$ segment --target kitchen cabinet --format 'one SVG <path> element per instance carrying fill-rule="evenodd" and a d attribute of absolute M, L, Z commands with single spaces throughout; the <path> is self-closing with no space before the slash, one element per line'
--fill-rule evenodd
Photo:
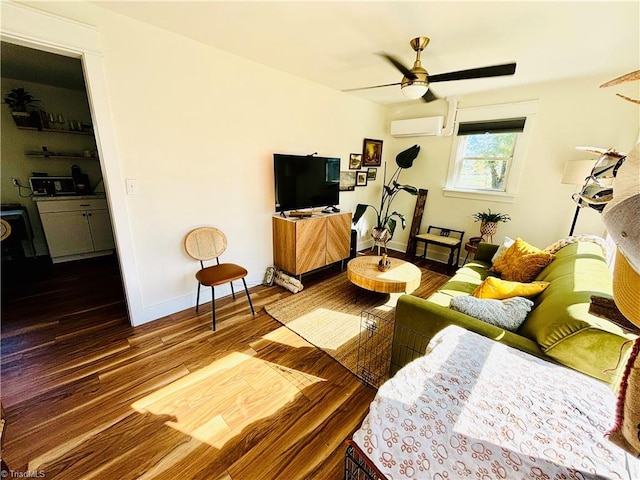
<path fill-rule="evenodd" d="M 50 255 L 54 263 L 74 260 L 112 253 L 115 246 L 106 199 L 53 199 L 37 201 L 37 204 Z"/>
<path fill-rule="evenodd" d="M 338 213 L 315 216 L 308 218 L 286 218 L 274 215 L 272 224 L 273 230 L 273 245 L 274 265 L 278 268 L 294 275 L 299 275 L 348 258 L 350 254 L 351 213 Z"/>

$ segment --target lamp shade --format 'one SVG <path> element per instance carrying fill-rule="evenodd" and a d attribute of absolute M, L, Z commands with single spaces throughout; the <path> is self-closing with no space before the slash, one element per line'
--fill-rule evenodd
<path fill-rule="evenodd" d="M 575 160 L 566 162 L 561 182 L 562 184 L 581 185 L 585 183 L 587 177 L 589 177 L 596 162 L 592 159 L 588 159 L 584 160 Z"/>

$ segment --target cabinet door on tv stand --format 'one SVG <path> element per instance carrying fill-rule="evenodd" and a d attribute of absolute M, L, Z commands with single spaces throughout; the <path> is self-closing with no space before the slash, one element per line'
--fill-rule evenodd
<path fill-rule="evenodd" d="M 327 217 L 327 264 L 335 263 L 349 257 L 350 253 L 351 213 L 344 213 Z"/>
<path fill-rule="evenodd" d="M 327 225 L 325 218 L 314 218 L 296 222 L 296 274 L 302 274 L 326 265 Z"/>

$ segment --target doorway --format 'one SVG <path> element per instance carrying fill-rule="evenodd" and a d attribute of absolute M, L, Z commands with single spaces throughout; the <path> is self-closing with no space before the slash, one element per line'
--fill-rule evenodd
<path fill-rule="evenodd" d="M 129 321 L 134 326 L 144 323 L 152 319 L 144 307 L 138 273 L 133 236 L 127 205 L 122 171 L 118 156 L 117 145 L 114 126 L 110 113 L 110 105 L 103 59 L 101 53 L 99 30 L 93 26 L 75 21 L 21 4 L 7 2 L 3 7 L 0 29 L 0 39 L 10 43 L 48 52 L 81 59 L 90 104 L 91 114 L 96 135 L 101 168 L 113 226 L 117 248 L 118 258 Z"/>
<path fill-rule="evenodd" d="M 21 88 L 30 93 L 34 99 L 31 108 L 37 115 L 31 124 L 20 124 L 12 119 L 7 108 L 2 111 L 2 187 L 1 196 L 2 212 L 12 214 L 6 217 L 13 234 L 3 243 L 2 262 L 2 300 L 34 296 L 46 284 L 48 290 L 59 281 L 61 290 L 78 287 L 70 279 L 87 277 L 92 270 L 100 271 L 110 279 L 111 301 L 126 302 L 121 282 L 113 284 L 114 274 L 121 279 L 122 275 L 114 248 L 104 248 L 74 256 L 57 257 L 54 266 L 51 258 L 54 254 L 47 241 L 36 200 L 60 200 L 70 198 L 106 198 L 102 169 L 98 156 L 81 60 L 3 41 L 1 47 L 2 95 Z M 33 188 L 34 178 L 62 178 L 76 180 L 78 170 L 86 184 L 75 193 L 80 196 L 47 195 L 38 198 Z M 111 229 L 108 224 L 104 235 L 113 238 Z M 106 221 L 113 216 L 107 211 L 105 215 Z M 3 302 L 3 309 L 12 303 Z M 90 258 L 104 255 L 102 259 Z M 71 259 L 70 265 L 62 265 Z"/>

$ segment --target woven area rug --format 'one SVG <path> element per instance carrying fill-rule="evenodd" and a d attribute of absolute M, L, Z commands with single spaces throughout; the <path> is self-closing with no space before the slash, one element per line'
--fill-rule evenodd
<path fill-rule="evenodd" d="M 386 333 L 381 330 L 377 332 L 389 340 L 392 333 L 396 302 L 401 294 L 381 294 L 360 289 L 351 283 L 344 272 L 337 276 L 265 307 L 268 314 L 315 346 L 323 350 L 348 369 L 358 376 L 358 345 L 362 338 L 361 333 L 370 328 L 371 318 L 379 318 L 378 323 L 387 325 Z M 420 268 L 422 272 L 421 286 L 412 294 L 425 299 L 450 279 L 447 276 Z"/>

